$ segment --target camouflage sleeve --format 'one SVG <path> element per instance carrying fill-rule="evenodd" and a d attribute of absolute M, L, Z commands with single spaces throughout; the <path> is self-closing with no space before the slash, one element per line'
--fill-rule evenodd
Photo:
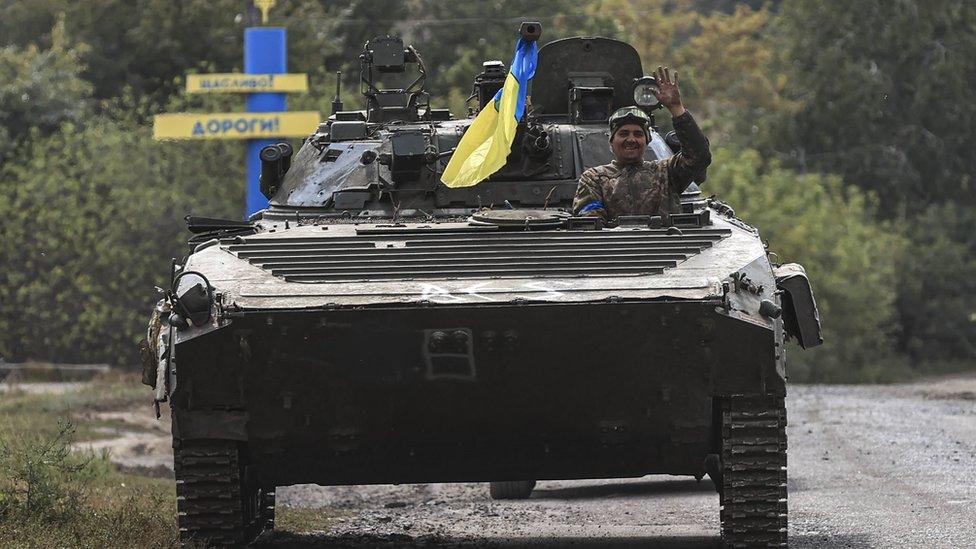
<path fill-rule="evenodd" d="M 587 216 L 602 217 L 606 219 L 606 209 L 601 185 L 595 180 L 595 174 L 592 169 L 585 171 L 580 178 L 573 204 L 573 214 L 579 216 Z"/>
<path fill-rule="evenodd" d="M 708 141 L 690 113 L 686 110 L 684 114 L 673 119 L 673 125 L 677 136 L 681 144 L 681 149 L 679 153 L 669 158 L 668 175 L 669 185 L 673 193 L 682 193 L 694 179 L 705 170 L 711 161 L 711 157 Z"/>

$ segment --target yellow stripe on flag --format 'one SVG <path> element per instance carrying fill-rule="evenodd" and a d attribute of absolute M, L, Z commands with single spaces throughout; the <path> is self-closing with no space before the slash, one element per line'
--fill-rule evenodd
<path fill-rule="evenodd" d="M 511 150 L 511 144 L 514 139 L 518 122 L 515 116 L 520 82 L 509 72 L 505 82 L 497 111 L 494 102 L 489 102 L 477 116 L 463 136 L 442 175 L 442 181 L 448 188 L 472 187 L 503 167 Z"/>

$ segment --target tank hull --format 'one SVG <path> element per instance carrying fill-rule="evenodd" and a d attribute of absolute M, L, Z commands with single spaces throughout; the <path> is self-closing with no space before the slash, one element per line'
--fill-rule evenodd
<path fill-rule="evenodd" d="M 271 206 L 248 222 L 188 217 L 192 253 L 172 268 L 170 288 L 151 319 L 144 356 L 144 379 L 172 409 L 181 538 L 240 546 L 274 523 L 274 487 L 299 483 L 330 485 L 387 483 L 490 482 L 492 498 L 529 498 L 536 480 L 641 476 L 654 473 L 711 477 L 720 494 L 723 542 L 728 546 L 786 546 L 786 442 L 784 337 L 795 336 L 804 347 L 820 344 L 819 318 L 806 275 L 799 266 L 774 266 L 757 230 L 691 183 L 668 215 L 625 215 L 613 220 L 572 214 L 583 172 L 612 161 L 605 119 L 612 110 L 629 105 L 642 71 L 637 51 L 623 42 L 591 37 L 561 40 L 541 48 L 533 90 L 534 106 L 517 126 L 505 165 L 477 185 L 453 188 L 441 181 L 473 119 L 455 120 L 443 109 L 431 109 L 422 84 L 427 72 L 416 50 L 387 35 L 367 44 L 362 57 L 367 111 L 335 111 L 291 156 L 265 160 L 263 184 Z M 420 75 L 409 90 L 376 90 L 371 82 L 374 61 L 391 70 L 416 61 Z M 652 124 L 644 159 L 674 167 L 673 150 Z M 493 63 L 475 82 L 480 100 L 494 95 L 505 71 Z"/>
<path fill-rule="evenodd" d="M 247 442 L 250 461 L 262 483 L 276 485 L 300 483 L 353 484 L 626 477 L 655 473 L 702 475 L 706 455 L 718 453 L 720 441 L 715 399 L 734 394 L 783 395 L 785 388 L 775 368 L 773 331 L 723 315 L 720 302 L 664 300 L 605 303 L 362 309 L 241 313 L 222 329 L 179 344 L 176 354 L 179 374 L 171 400 L 177 439 L 235 438 Z M 713 349 L 743 348 L 749 351 L 720 359 Z"/>

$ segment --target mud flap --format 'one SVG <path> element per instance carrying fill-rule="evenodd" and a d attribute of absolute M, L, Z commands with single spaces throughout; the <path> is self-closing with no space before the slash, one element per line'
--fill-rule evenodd
<path fill-rule="evenodd" d="M 808 278 L 803 267 L 799 264 L 791 263 L 774 268 L 773 272 L 778 289 L 782 291 L 783 320 L 786 333 L 791 337 L 795 337 L 801 346 L 805 349 L 817 346 L 823 343 L 819 314 Z"/>

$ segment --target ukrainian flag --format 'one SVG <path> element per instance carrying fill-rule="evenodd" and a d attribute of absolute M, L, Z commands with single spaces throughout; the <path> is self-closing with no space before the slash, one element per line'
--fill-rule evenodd
<path fill-rule="evenodd" d="M 496 94 L 493 100 L 483 108 L 464 134 L 443 173 L 441 180 L 447 187 L 456 188 L 474 186 L 504 166 L 515 136 L 517 124 L 524 114 L 528 84 L 534 75 L 537 63 L 538 47 L 536 41 L 528 42 L 520 38 L 504 86 Z"/>

